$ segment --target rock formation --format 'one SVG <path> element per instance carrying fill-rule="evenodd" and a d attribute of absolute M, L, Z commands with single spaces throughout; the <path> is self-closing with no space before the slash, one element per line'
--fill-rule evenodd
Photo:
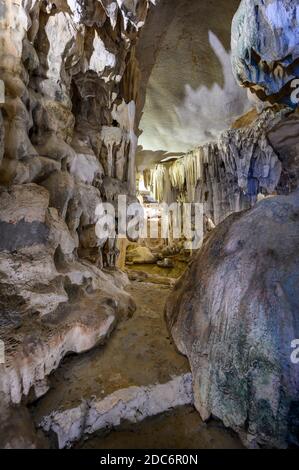
<path fill-rule="evenodd" d="M 49 206 L 49 192 L 44 188 L 34 183 L 13 186 L 1 190 L 1 206 L 0 217 L 1 237 L 0 272 L 1 292 L 0 297 L 1 313 L 0 324 L 1 338 L 5 346 L 5 364 L 0 364 L 0 393 L 2 402 L 1 409 L 11 403 L 20 404 L 22 400 L 29 401 L 40 397 L 48 391 L 47 376 L 58 367 L 64 356 L 71 352 L 78 353 L 83 352 L 104 341 L 110 334 L 118 319 L 133 309 L 132 299 L 122 290 L 128 281 L 125 275 L 117 272 L 103 272 L 87 261 L 81 260 L 75 254 L 76 244 L 64 220 L 60 217 L 56 208 Z M 1 421 L 7 415 L 1 412 Z"/>
<path fill-rule="evenodd" d="M 39 397 L 47 391 L 46 378 L 67 353 L 84 351 L 104 341 L 121 315 L 133 309 L 133 300 L 122 290 L 128 281 L 125 275 L 117 271 L 102 271 L 103 265 L 108 268 L 114 267 L 117 253 L 116 240 L 98 240 L 95 235 L 97 205 L 103 201 L 114 202 L 119 191 L 135 201 L 135 154 L 137 143 L 135 132 L 135 103 L 137 99 L 139 77 L 135 49 L 139 29 L 143 26 L 151 1 L 69 0 L 22 0 L 7 2 L 0 0 L 0 35 L 1 41 L 0 64 L 1 94 L 0 129 L 0 165 L 1 201 L 0 220 L 1 338 L 5 343 L 5 366 L 1 364 L 0 391 L 6 405 Z"/>
<path fill-rule="evenodd" d="M 297 94 L 295 88 L 299 85 L 293 81 L 299 78 L 298 65 L 298 10 L 299 4 L 298 0 L 242 0 L 237 13 L 234 18 L 232 28 L 232 55 L 233 71 L 236 78 L 241 85 L 247 88 L 262 101 L 267 101 L 273 104 L 279 102 L 296 108 L 298 104 Z M 292 99 L 293 91 L 296 102 Z"/>
<path fill-rule="evenodd" d="M 284 447 L 292 443 L 298 445 L 298 431 L 297 424 L 299 379 L 297 365 L 291 363 L 292 342 L 299 334 L 298 298 L 299 261 L 298 254 L 299 210 L 299 191 L 290 195 L 267 198 L 247 212 L 230 216 L 211 233 L 170 296 L 166 311 L 167 321 L 178 349 L 189 358 L 193 376 L 195 405 L 204 420 L 213 415 L 238 432 L 248 447 Z"/>
<path fill-rule="evenodd" d="M 168 324 L 178 349 L 188 357 L 192 369 L 195 405 L 204 420 L 214 415 L 237 432 L 248 447 L 285 447 L 298 444 L 298 393 L 299 387 L 297 366 L 291 361 L 292 343 L 299 333 L 298 302 L 298 232 L 299 195 L 298 190 L 298 113 L 291 110 L 297 105 L 292 100 L 292 81 L 297 78 L 298 43 L 296 33 L 298 2 L 269 0 L 264 2 L 243 0 L 233 20 L 232 37 L 232 60 L 234 74 L 241 85 L 248 88 L 260 115 L 251 113 L 237 121 L 233 129 L 222 134 L 218 146 L 224 177 L 233 177 L 224 183 L 224 189 L 237 188 L 254 202 L 258 193 L 271 194 L 275 192 L 286 196 L 269 197 L 257 203 L 251 210 L 228 217 L 206 238 L 202 247 L 170 297 L 165 311 Z M 187 183 L 188 175 L 175 179 L 183 190 L 194 187 L 194 170 L 191 183 Z M 215 183 L 212 192 L 217 195 L 222 185 Z M 183 160 L 176 164 L 186 167 Z M 227 193 L 223 200 L 229 200 Z"/>
<path fill-rule="evenodd" d="M 287 192 L 297 187 L 298 179 L 290 165 L 293 141 L 284 142 L 283 153 L 281 149 L 283 136 L 281 130 L 279 139 L 275 128 L 287 130 L 291 108 L 280 109 L 274 107 L 265 110 L 249 123 L 244 126 L 239 124 L 236 127 L 222 133 L 217 141 L 201 146 L 172 162 L 161 163 L 155 166 L 151 173 L 150 178 L 144 172 L 144 180 L 153 193 L 157 201 L 173 202 L 177 200 L 203 203 L 205 215 L 217 224 L 230 214 L 251 207 L 256 201 L 259 194 L 268 195 L 277 190 Z M 295 115 L 291 120 L 293 124 L 293 133 L 298 120 Z M 293 179 L 293 185 L 289 186 L 286 181 L 289 177 Z M 297 167 L 294 161 L 292 167 Z"/>
<path fill-rule="evenodd" d="M 147 417 L 159 414 L 173 408 L 193 403 L 192 382 L 191 374 L 187 373 L 179 377 L 176 377 L 164 384 L 157 384 L 153 386 L 131 387 L 113 393 L 101 400 L 94 399 L 88 402 L 84 402 L 78 407 L 61 411 L 54 411 L 49 415 L 44 417 L 39 425 L 47 432 L 51 431 L 57 435 L 58 444 L 59 448 L 69 447 L 81 438 L 96 431 L 110 429 L 119 425 L 124 420 L 128 422 L 137 423 Z"/>
<path fill-rule="evenodd" d="M 135 133 L 135 102 L 137 98 L 138 67 L 134 54 L 134 46 L 138 32 L 144 23 L 149 3 L 147 0 L 137 2 L 83 1 L 29 1 L 2 5 L 0 27 L 3 46 L 1 50 L 1 77 L 5 86 L 5 101 L 1 108 L 4 119 L 5 139 L 2 125 L 0 142 L 4 141 L 4 150 L 1 154 L 1 184 L 6 186 L 33 182 L 47 189 L 50 195 L 50 207 L 56 208 L 60 217 L 65 220 L 76 245 L 80 246 L 80 234 L 87 227 L 95 224 L 95 206 L 106 198 L 105 187 L 115 180 L 122 184 L 123 193 L 135 195 L 135 169 L 134 156 L 137 144 Z M 102 184 L 106 175 L 106 185 Z"/>
<path fill-rule="evenodd" d="M 66 447 L 98 430 L 119 425 L 122 419 L 135 423 L 175 406 L 194 403 L 204 420 L 214 415 L 239 434 L 248 447 L 284 447 L 298 443 L 298 374 L 290 361 L 291 343 L 298 335 L 298 247 L 299 195 L 298 145 L 299 115 L 296 107 L 298 68 L 298 20 L 299 0 L 242 0 L 233 22 L 232 55 L 229 50 L 230 21 L 240 1 L 154 0 L 0 0 L 0 353 L 0 418 L 0 447 L 43 447 L 49 445 L 36 427 L 57 435 L 59 447 Z M 178 241 L 161 233 L 159 238 L 137 240 L 136 232 L 121 238 L 123 218 L 115 212 L 115 231 L 99 236 L 100 204 L 108 202 L 117 211 L 119 195 L 126 196 L 125 205 L 142 199 L 136 190 L 136 165 L 150 193 L 143 206 L 162 229 L 162 213 L 155 202 L 202 202 L 206 229 L 211 233 L 172 293 L 167 308 L 167 321 L 179 350 L 190 358 L 194 387 L 187 360 L 176 353 L 161 315 L 168 290 L 176 282 L 169 273 L 179 276 L 190 258 L 183 236 Z M 81 380 L 92 379 L 84 397 L 72 376 L 73 404 L 66 401 L 61 410 L 54 392 L 52 406 L 32 423 L 33 408 L 51 396 L 54 383 L 73 361 L 83 360 L 76 355 L 111 341 L 89 353 L 101 356 L 115 338 L 109 335 L 122 318 L 114 333 L 119 335 L 107 364 L 99 357 L 93 362 L 107 371 L 102 381 L 84 371 Z M 150 142 L 152 147 L 138 154 L 138 140 L 146 123 L 142 143 Z M 111 361 L 121 369 L 109 391 Z M 239 85 L 248 90 L 255 107 L 251 112 L 245 91 L 234 82 L 230 60 Z M 152 370 L 142 362 L 145 351 L 153 361 Z M 137 301 L 137 319 L 132 316 L 135 306 L 131 292 Z M 124 272 L 125 261 L 136 266 Z M 210 10 L 221 11 L 222 23 L 216 13 L 213 17 Z M 155 341 L 146 343 L 155 328 Z M 130 367 L 124 362 L 132 351 Z M 175 268 L 175 255 L 183 267 Z M 135 218 L 141 227 L 141 210 Z"/>

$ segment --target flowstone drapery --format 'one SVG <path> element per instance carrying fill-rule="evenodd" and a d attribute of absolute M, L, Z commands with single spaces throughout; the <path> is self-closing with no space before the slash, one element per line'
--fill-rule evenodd
<path fill-rule="evenodd" d="M 248 126 L 229 130 L 222 133 L 217 142 L 200 146 L 174 162 L 157 165 L 151 174 L 151 180 L 146 175 L 144 179 L 149 188 L 153 188 L 153 193 L 157 201 L 168 201 L 183 200 L 190 202 L 199 202 L 205 204 L 205 213 L 217 224 L 230 214 L 251 207 L 256 201 L 259 194 L 269 195 L 275 191 L 279 184 L 282 171 L 282 161 L 271 145 L 268 139 L 268 135 L 275 126 L 282 122 L 291 111 L 287 108 L 283 110 L 269 108 L 261 113 L 261 115 Z"/>

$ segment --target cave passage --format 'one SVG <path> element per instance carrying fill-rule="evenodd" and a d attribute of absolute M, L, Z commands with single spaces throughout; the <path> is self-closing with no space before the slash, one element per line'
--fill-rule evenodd
<path fill-rule="evenodd" d="M 286 449 L 299 447 L 299 125 L 298 102 L 299 0 L 48 0 L 0 1 L 0 449 L 95 449 L 99 450 L 132 449 Z"/>

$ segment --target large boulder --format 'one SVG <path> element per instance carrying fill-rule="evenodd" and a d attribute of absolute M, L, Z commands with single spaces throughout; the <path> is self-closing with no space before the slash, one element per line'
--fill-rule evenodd
<path fill-rule="evenodd" d="M 148 247 L 139 245 L 136 243 L 132 244 L 130 244 L 127 248 L 127 261 L 132 262 L 134 263 L 132 264 L 155 264 L 157 260 L 157 258 L 156 258 Z"/>
<path fill-rule="evenodd" d="M 291 444 L 299 444 L 298 424 L 299 414 L 299 365 L 292 362 L 292 343 L 299 335 L 299 190 L 288 196 L 270 197 L 259 202 L 252 210 L 230 216 L 211 233 L 170 296 L 166 309 L 166 316 L 173 337 L 180 352 L 188 356 L 193 374 L 195 403 L 203 419 L 207 420 L 212 415 L 222 420 L 225 425 L 237 431 L 247 447 L 274 447 L 283 448 Z"/>

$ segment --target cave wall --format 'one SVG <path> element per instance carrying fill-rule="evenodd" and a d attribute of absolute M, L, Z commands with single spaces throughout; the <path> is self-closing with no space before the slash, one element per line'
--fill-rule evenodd
<path fill-rule="evenodd" d="M 115 182 L 119 182 L 124 193 L 134 196 L 135 188 L 135 155 L 137 140 L 134 130 L 135 122 L 135 103 L 137 99 L 139 82 L 138 63 L 135 56 L 135 48 L 139 29 L 143 26 L 149 5 L 148 0 L 131 2 L 125 1 L 51 1 L 32 0 L 11 3 L 2 1 L 0 30 L 1 40 L 0 72 L 5 88 L 5 98 L 1 108 L 1 161 L 0 182 L 2 187 L 23 184 L 34 183 L 47 189 L 50 195 L 50 206 L 56 208 L 59 214 L 66 222 L 76 245 L 79 245 L 80 231 L 94 223 L 93 207 L 86 207 L 87 198 L 94 206 L 99 201 L 114 198 Z"/>
<path fill-rule="evenodd" d="M 158 202 L 170 203 L 180 201 L 203 204 L 204 215 L 216 225 L 232 213 L 248 209 L 254 205 L 259 198 L 275 194 L 288 194 L 298 187 L 298 138 L 296 134 L 299 122 L 297 113 L 293 113 L 289 107 L 282 108 L 275 106 L 263 110 L 259 115 L 254 109 L 235 122 L 232 128 L 221 133 L 218 140 L 197 147 L 183 155 L 163 160 L 159 163 L 148 161 L 149 168 L 144 168 L 142 163 L 138 166 L 139 174 L 143 173 L 143 178 L 147 188 Z M 153 152 L 153 156 L 161 157 L 160 153 Z"/>
<path fill-rule="evenodd" d="M 114 269 L 119 250 L 116 239 L 98 239 L 95 234 L 95 226 L 98 219 L 96 208 L 100 202 L 115 202 L 118 194 L 128 195 L 128 201 L 135 201 L 135 155 L 137 144 L 135 129 L 135 114 L 140 75 L 135 51 L 139 33 L 145 22 L 149 7 L 155 3 L 147 0 L 18 0 L 13 2 L 0 0 L 0 81 L 3 94 L 0 106 L 0 242 L 0 302 L 1 306 L 0 335 L 5 344 L 6 366 L 1 364 L 0 391 L 8 402 L 18 403 L 31 394 L 37 397 L 47 392 L 46 378 L 68 352 L 82 352 L 103 341 L 110 333 L 120 315 L 124 315 L 134 307 L 132 301 L 122 288 L 128 283 L 126 276 Z"/>
<path fill-rule="evenodd" d="M 100 267 L 115 264 L 117 249 L 114 244 L 105 240 L 96 240 L 94 228 L 97 218 L 95 211 L 97 204 L 103 201 L 114 201 L 118 191 L 134 199 L 135 187 L 135 157 L 137 138 L 134 131 L 136 103 L 140 76 L 135 51 L 139 30 L 144 25 L 150 2 L 146 1 L 83 1 L 59 0 L 55 2 L 38 0 L 7 2 L 1 0 L 0 36 L 1 40 L 0 77 L 6 91 L 0 113 L 0 181 L 3 198 L 8 197 L 9 191 L 17 192 L 19 198 L 33 187 L 24 185 L 39 185 L 33 190 L 47 193 L 49 207 L 56 209 L 60 224 L 64 224 L 73 244 L 74 252 L 97 263 Z M 11 251 L 12 247 L 9 238 L 6 245 L 5 236 L 2 241 L 2 250 Z M 7 233 L 13 232 L 23 237 L 15 225 L 7 229 Z M 5 215 L 0 219 L 5 224 Z"/>
<path fill-rule="evenodd" d="M 298 0 L 242 0 L 232 23 L 232 38 L 231 42 L 233 71 L 235 77 L 239 84 L 248 90 L 249 95 L 256 103 L 269 105 L 275 103 L 280 103 L 296 108 L 298 104 L 298 93 L 295 93 L 296 102 L 292 99 L 293 81 L 298 79 L 299 75 L 298 64 L 298 12 L 299 4 Z"/>

